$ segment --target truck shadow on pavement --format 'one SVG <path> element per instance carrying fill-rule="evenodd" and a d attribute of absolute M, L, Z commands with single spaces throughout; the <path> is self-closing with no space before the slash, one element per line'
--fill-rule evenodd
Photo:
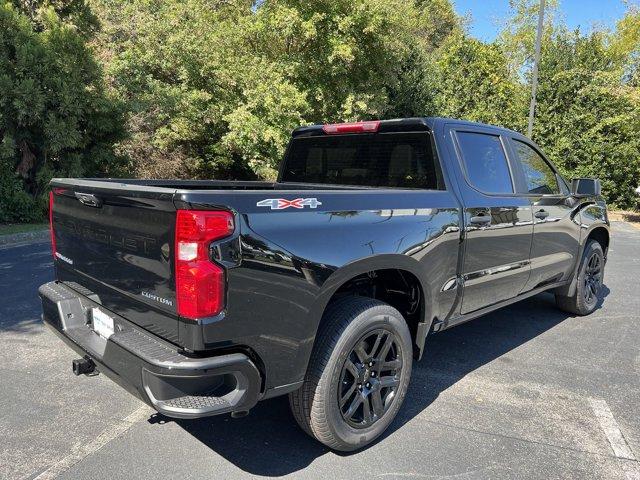
<path fill-rule="evenodd" d="M 508 362 L 510 358 L 502 356 L 528 342 L 566 320 L 570 315 L 557 309 L 552 294 L 541 294 L 475 320 L 430 337 L 427 342 L 425 355 L 420 362 L 415 362 L 410 387 L 404 404 L 395 420 L 387 431 L 377 442 L 384 442 L 386 438 L 430 406 L 442 392 L 476 369 L 497 359 Z M 320 456 L 331 453 L 328 449 L 310 438 L 299 429 L 289 410 L 287 397 L 281 397 L 258 403 L 248 416 L 240 419 L 232 419 L 228 416 L 215 417 L 192 421 L 177 420 L 177 424 L 187 432 L 241 469 L 251 474 L 267 476 L 281 476 L 304 469 Z M 607 297 L 609 290 L 604 286 L 602 296 Z M 149 420 L 155 423 L 159 418 Z"/>
<path fill-rule="evenodd" d="M 33 334 L 42 332 L 42 323 L 40 319 L 41 307 L 37 292 L 40 285 L 53 279 L 53 264 L 49 243 L 40 243 L 36 245 L 26 245 L 7 248 L 0 248 L 0 290 L 2 294 L 2 302 L 0 302 L 0 332 L 6 331 L 21 334 Z"/>

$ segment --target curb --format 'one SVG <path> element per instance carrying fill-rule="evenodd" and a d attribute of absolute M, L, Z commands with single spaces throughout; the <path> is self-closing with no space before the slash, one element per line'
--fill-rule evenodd
<path fill-rule="evenodd" d="M 11 234 L 4 235 L 0 235 L 0 248 L 8 246 L 20 245 L 23 244 L 38 243 L 50 240 L 50 233 L 48 229 L 44 230 L 39 230 L 35 231 Z"/>

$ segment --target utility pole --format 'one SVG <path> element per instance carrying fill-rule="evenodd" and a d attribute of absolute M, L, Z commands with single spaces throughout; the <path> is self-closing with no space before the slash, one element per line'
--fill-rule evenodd
<path fill-rule="evenodd" d="M 532 91 L 529 115 L 527 135 L 530 139 L 532 136 L 533 125 L 536 106 L 536 99 L 538 79 L 538 73 L 541 50 L 541 45 L 544 21 L 545 0 L 540 0 L 540 4 L 538 22 L 536 39 L 534 63 L 532 75 Z"/>

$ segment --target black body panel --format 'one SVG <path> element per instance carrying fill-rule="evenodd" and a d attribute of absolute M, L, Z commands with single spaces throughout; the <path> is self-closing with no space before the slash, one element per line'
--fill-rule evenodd
<path fill-rule="evenodd" d="M 54 221 L 58 252 L 73 263 L 56 258 L 57 279 L 90 300 L 173 344 L 179 352 L 204 356 L 243 352 L 262 374 L 262 395 L 267 397 L 295 390 L 303 379 L 323 312 L 335 293 L 349 281 L 373 271 L 397 269 L 418 280 L 423 305 L 415 332 L 416 350 L 421 350 L 426 333 L 451 326 L 546 288 L 569 289 L 585 240 L 595 228 L 609 230 L 603 199 L 528 194 L 508 139 L 525 138 L 505 129 L 447 119 L 410 119 L 380 123 L 380 132 L 417 132 L 428 137 L 437 155 L 444 189 L 432 190 L 269 182 L 146 180 L 53 179 L 52 187 L 67 190 L 55 198 Z M 211 258 L 226 268 L 226 309 L 215 317 L 190 321 L 176 315 L 173 270 L 175 209 L 223 209 L 233 212 L 236 226 L 233 235 L 213 245 Z M 480 192 L 469 183 L 455 143 L 455 130 L 490 133 L 504 138 L 506 155 L 513 175 L 514 191 L 504 196 Z M 280 199 L 290 202 L 300 199 L 314 199 L 303 207 L 274 208 Z M 298 128 L 294 137 L 323 135 L 321 126 Z M 83 204 L 74 193 L 93 195 L 103 204 L 99 207 Z M 549 218 L 534 220 L 534 210 L 549 209 Z M 482 225 L 471 221 L 484 213 L 491 219 Z"/>
<path fill-rule="evenodd" d="M 99 303 L 148 330 L 174 343 L 179 341 L 173 278 L 173 244 L 175 217 L 175 209 L 172 202 L 173 192 L 130 191 L 130 187 L 114 191 L 93 187 L 79 187 L 59 188 L 56 195 L 53 216 L 58 256 L 56 264 L 57 278 L 81 293 L 91 295 Z M 77 194 L 89 194 L 100 201 L 100 207 L 83 204 Z"/>

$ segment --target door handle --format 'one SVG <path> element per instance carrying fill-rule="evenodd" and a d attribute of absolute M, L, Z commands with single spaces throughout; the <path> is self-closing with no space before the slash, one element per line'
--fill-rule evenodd
<path fill-rule="evenodd" d="M 549 216 L 549 212 L 548 212 L 543 209 L 538 211 L 533 215 L 537 218 L 540 219 L 545 219 Z"/>
<path fill-rule="evenodd" d="M 473 216 L 469 219 L 471 224 L 480 225 L 486 225 L 491 223 L 491 215 L 476 215 L 478 216 Z"/>

